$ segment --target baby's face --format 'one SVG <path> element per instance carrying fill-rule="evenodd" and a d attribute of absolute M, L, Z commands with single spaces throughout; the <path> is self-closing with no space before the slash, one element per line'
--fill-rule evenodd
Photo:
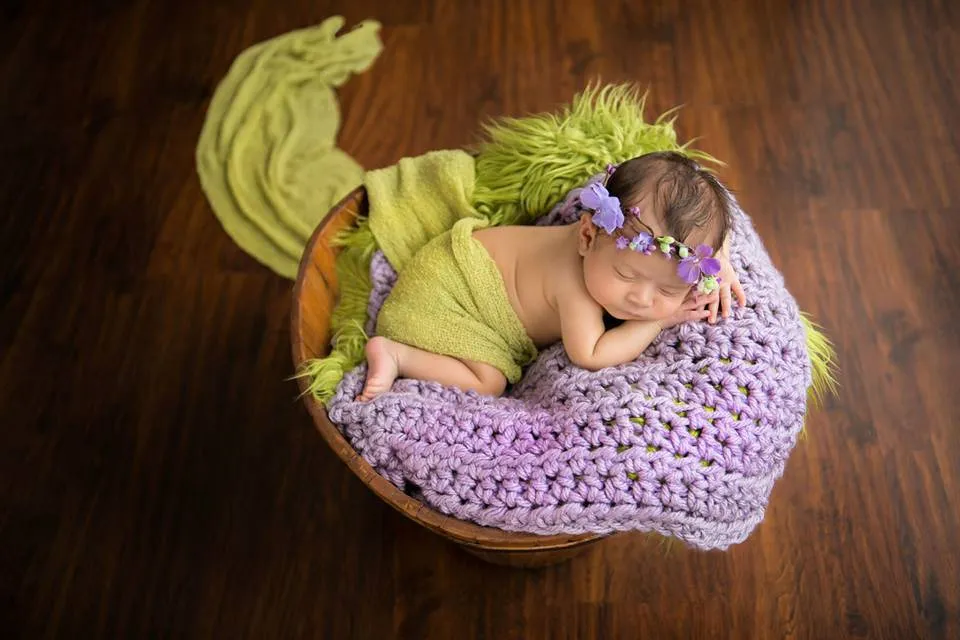
<path fill-rule="evenodd" d="M 614 240 L 599 230 L 588 249 L 582 252 L 585 285 L 590 295 L 613 317 L 623 320 L 635 320 L 654 321 L 666 319 L 677 311 L 692 288 L 677 275 L 677 260 L 671 260 L 656 252 L 649 256 L 628 249 L 620 250 L 616 248 Z"/>

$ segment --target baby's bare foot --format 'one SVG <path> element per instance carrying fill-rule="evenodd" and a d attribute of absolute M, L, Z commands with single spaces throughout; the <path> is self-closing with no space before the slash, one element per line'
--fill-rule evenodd
<path fill-rule="evenodd" d="M 381 336 L 376 336 L 369 340 L 365 348 L 365 352 L 368 364 L 367 379 L 363 390 L 356 400 L 363 401 L 368 401 L 389 390 L 400 372 L 393 342 Z"/>

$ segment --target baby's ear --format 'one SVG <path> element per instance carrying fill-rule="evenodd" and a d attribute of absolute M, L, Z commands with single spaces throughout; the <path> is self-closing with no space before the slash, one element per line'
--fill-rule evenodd
<path fill-rule="evenodd" d="M 578 223 L 578 250 L 581 256 L 584 256 L 593 246 L 597 239 L 597 229 L 591 220 L 592 216 L 588 213 L 583 213 Z"/>

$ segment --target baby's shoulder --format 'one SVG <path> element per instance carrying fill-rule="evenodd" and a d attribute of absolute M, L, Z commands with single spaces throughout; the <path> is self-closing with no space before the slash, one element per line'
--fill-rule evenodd
<path fill-rule="evenodd" d="M 493 255 L 503 257 L 511 256 L 516 257 L 537 247 L 545 236 L 541 227 L 530 227 L 515 225 L 485 227 L 474 232 L 474 237 Z"/>
<path fill-rule="evenodd" d="M 531 226 L 523 225 L 499 225 L 497 226 L 489 226 L 481 228 L 474 232 L 477 237 L 495 237 L 503 239 L 527 238 L 538 237 L 545 237 L 550 233 L 550 229 L 546 227 Z"/>

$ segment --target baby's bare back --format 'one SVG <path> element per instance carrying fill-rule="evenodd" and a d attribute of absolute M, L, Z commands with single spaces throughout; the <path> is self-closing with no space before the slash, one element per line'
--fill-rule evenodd
<path fill-rule="evenodd" d="M 583 287 L 580 275 L 580 261 L 569 227 L 501 226 L 476 231 L 473 236 L 485 247 L 500 270 L 512 306 L 534 343 L 541 348 L 557 342 L 561 337 L 561 327 L 557 304 L 558 292 Z"/>

